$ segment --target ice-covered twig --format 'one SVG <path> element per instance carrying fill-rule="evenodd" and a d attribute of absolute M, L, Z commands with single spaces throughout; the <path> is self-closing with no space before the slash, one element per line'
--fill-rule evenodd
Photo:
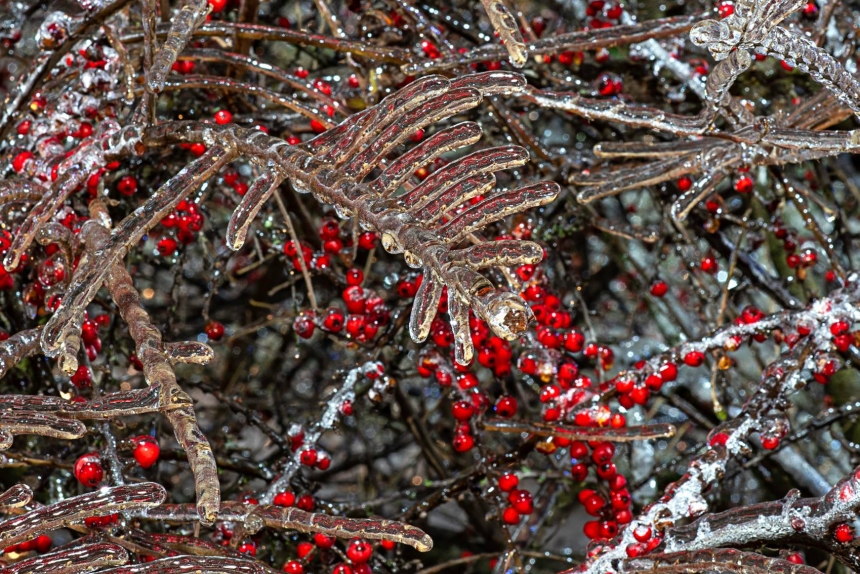
<path fill-rule="evenodd" d="M 480 0 L 495 30 L 498 34 L 508 54 L 511 64 L 515 67 L 520 68 L 524 66 L 528 58 L 528 52 L 519 29 L 518 24 L 503 0 Z"/>
<path fill-rule="evenodd" d="M 675 434 L 675 426 L 668 424 L 656 424 L 618 428 L 603 428 L 581 427 L 562 424 L 535 423 L 502 419 L 487 419 L 480 424 L 485 431 L 508 433 L 527 433 L 544 437 L 558 437 L 571 440 L 619 442 L 627 442 L 670 437 Z"/>
<path fill-rule="evenodd" d="M 624 573 L 649 574 L 695 574 L 701 572 L 751 574 L 820 574 L 819 570 L 810 566 L 790 562 L 784 559 L 767 557 L 760 554 L 731 549 L 722 549 L 680 553 L 652 554 L 647 557 L 628 561 L 624 564 Z"/>
<path fill-rule="evenodd" d="M 34 573 L 57 574 L 77 574 L 90 571 L 109 566 L 118 566 L 128 562 L 128 554 L 125 549 L 115 544 L 104 542 L 98 542 L 58 550 L 47 554 L 27 558 L 5 566 L 0 571 L 4 574 L 30 574 Z"/>
<path fill-rule="evenodd" d="M 4 547 L 19 543 L 39 534 L 78 523 L 87 518 L 125 511 L 134 511 L 157 506 L 164 502 L 166 493 L 163 487 L 154 483 L 138 483 L 140 484 L 105 488 L 69 498 L 53 504 L 35 509 L 18 516 L 0 522 L 0 542 Z"/>
<path fill-rule="evenodd" d="M 197 28 L 204 22 L 212 7 L 206 0 L 189 0 L 176 15 L 172 18 L 170 30 L 163 45 L 159 47 L 152 59 L 152 65 L 146 72 L 146 85 L 147 91 L 157 94 L 163 90 L 166 79 L 179 54 L 183 50 Z"/>
<path fill-rule="evenodd" d="M 17 484 L 0 494 L 0 509 L 5 508 L 18 508 L 28 504 L 32 501 L 33 493 L 30 487 L 24 484 Z"/>
<path fill-rule="evenodd" d="M 128 272 L 120 262 L 114 262 L 107 269 L 107 286 L 122 317 L 128 325 L 130 334 L 136 345 L 136 353 L 142 363 L 147 384 L 157 392 L 159 411 L 167 417 L 173 427 L 177 441 L 186 453 L 195 479 L 198 509 L 200 520 L 210 524 L 217 514 L 220 497 L 220 489 L 214 456 L 208 441 L 198 427 L 191 398 L 178 384 L 168 356 L 164 351 L 160 332 L 152 324 L 147 313 L 142 307 L 139 295 Z M 94 200 L 90 206 L 93 217 L 86 225 L 81 234 L 90 254 L 102 251 L 116 234 L 112 234 L 100 223 L 106 220 L 106 209 L 99 200 Z M 207 351 L 196 345 L 184 348 L 182 355 L 198 357 L 202 349 L 204 358 L 211 356 L 211 350 Z"/>
<path fill-rule="evenodd" d="M 163 558 L 141 564 L 110 569 L 101 571 L 100 574 L 174 574 L 178 572 L 184 572 L 214 574 L 270 574 L 269 570 L 258 561 L 226 557 L 186 556 L 176 556 Z"/>
<path fill-rule="evenodd" d="M 329 536 L 348 539 L 357 537 L 375 540 L 387 540 L 412 546 L 423 553 L 432 549 L 433 543 L 431 538 L 421 530 L 400 522 L 380 519 L 363 519 L 334 516 L 318 513 L 312 513 L 293 507 L 287 508 L 270 505 L 254 505 L 233 501 L 222 501 L 218 520 L 245 524 L 246 533 L 254 533 L 263 527 L 311 533 L 321 533 Z M 167 521 L 186 521 L 193 518 L 193 508 L 189 505 L 164 505 L 158 508 L 146 512 L 144 516 L 149 519 Z"/>
<path fill-rule="evenodd" d="M 547 54 L 556 54 L 566 51 L 584 51 L 642 42 L 649 39 L 663 38 L 681 35 L 688 32 L 697 19 L 694 15 L 650 20 L 645 22 L 571 32 L 525 43 L 525 51 L 530 55 Z M 427 73 L 458 68 L 472 63 L 501 60 L 507 56 L 506 46 L 492 45 L 474 49 L 460 56 L 427 60 L 402 66 L 403 72 L 407 74 Z"/>
<path fill-rule="evenodd" d="M 524 164 L 529 157 L 524 149 L 513 146 L 478 151 L 446 165 L 414 189 L 394 199 L 389 196 L 420 166 L 414 159 L 437 153 L 427 145 L 417 146 L 409 161 L 391 162 L 374 181 L 361 183 L 383 160 L 413 133 L 439 120 L 475 107 L 484 95 L 510 94 L 522 89 L 525 80 L 517 74 L 496 72 L 463 76 L 452 81 L 431 75 L 415 82 L 300 147 L 287 147 L 283 141 L 253 130 L 230 126 L 215 126 L 186 122 L 169 123 L 145 131 L 143 140 L 148 147 L 188 142 L 217 143 L 248 157 L 276 176 L 269 185 L 261 185 L 253 195 L 263 201 L 278 179 L 290 179 L 298 190 L 313 192 L 319 199 L 335 206 L 342 216 L 357 216 L 363 225 L 378 232 L 384 248 L 391 253 L 403 253 L 409 265 L 423 269 L 424 276 L 410 322 L 410 333 L 415 341 L 424 341 L 443 286 L 448 288 L 451 322 L 455 336 L 456 361 L 467 364 L 474 352 L 466 316 L 470 308 L 490 325 L 496 334 L 510 340 L 524 331 L 531 316 L 530 308 L 515 294 L 496 290 L 480 273 L 451 263 L 459 258 L 455 244 L 483 226 L 514 213 L 551 202 L 560 190 L 556 183 L 544 182 L 493 194 L 446 223 L 427 224 L 437 218 L 425 208 L 432 204 L 440 215 L 458 203 L 431 202 L 458 186 L 485 185 L 477 179 L 504 168 Z M 473 139 L 473 129 L 447 131 L 433 142 L 442 149 L 454 149 Z M 241 220 L 236 222 L 232 243 L 238 244 L 240 233 L 253 209 L 243 204 Z M 76 279 L 71 288 L 74 300 L 80 300 Z M 536 263 L 531 256 L 517 263 Z"/>
<path fill-rule="evenodd" d="M 25 358 L 35 355 L 40 351 L 39 342 L 42 330 L 40 326 L 35 328 L 21 331 L 11 336 L 4 341 L 0 342 L 0 377 L 2 377 L 12 368 Z"/>
<path fill-rule="evenodd" d="M 313 429 L 309 430 L 304 437 L 302 449 L 298 450 L 288 462 L 282 472 L 261 497 L 261 502 L 268 505 L 278 493 L 288 488 L 291 480 L 295 473 L 301 466 L 301 451 L 305 448 L 314 448 L 324 432 L 333 429 L 340 415 L 343 402 L 353 400 L 355 395 L 355 387 L 360 377 L 371 373 L 378 374 L 383 365 L 375 361 L 369 361 L 358 367 L 352 369 L 347 373 L 341 386 L 326 402 L 326 407 Z"/>

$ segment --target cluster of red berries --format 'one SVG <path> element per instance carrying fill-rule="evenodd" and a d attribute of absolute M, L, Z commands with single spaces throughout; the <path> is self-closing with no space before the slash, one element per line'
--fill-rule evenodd
<path fill-rule="evenodd" d="M 633 377 L 622 376 L 615 379 L 615 388 L 618 393 L 618 400 L 620 405 L 626 408 L 630 408 L 634 405 L 642 405 L 646 404 L 652 392 L 658 392 L 662 387 L 664 383 L 674 381 L 677 377 L 677 365 L 672 362 L 666 362 L 657 371 Z M 685 364 L 695 367 L 701 365 L 704 361 L 704 357 L 698 350 L 688 353 L 690 363 L 688 363 L 685 355 Z M 644 361 L 637 363 L 638 370 L 645 366 Z"/>
<path fill-rule="evenodd" d="M 49 551 L 52 547 L 53 543 L 50 537 L 43 534 L 31 540 L 9 546 L 4 549 L 4 554 L 15 553 L 24 553 L 32 551 L 35 551 L 41 554 Z"/>
<path fill-rule="evenodd" d="M 292 491 L 282 491 L 275 496 L 273 500 L 273 505 L 284 507 L 292 507 L 294 506 L 302 510 L 310 512 L 315 508 L 315 501 L 312 494 L 303 494 L 297 497 Z"/>
<path fill-rule="evenodd" d="M 205 218 L 197 204 L 183 199 L 177 206 L 175 210 L 171 212 L 160 222 L 162 227 L 168 230 L 175 230 L 176 239 L 169 235 L 161 238 L 157 244 L 157 249 L 160 255 L 167 257 L 174 255 L 178 248 L 177 238 L 184 246 L 193 243 L 196 239 L 196 234 L 202 230 Z"/>
<path fill-rule="evenodd" d="M 799 274 L 805 269 L 814 266 L 817 261 L 817 253 L 812 249 L 806 249 L 798 254 L 798 238 L 788 229 L 781 222 L 777 221 L 776 228 L 774 233 L 775 237 L 783 242 L 783 247 L 786 253 L 786 263 L 790 269 L 797 269 Z"/>
<path fill-rule="evenodd" d="M 503 522 L 511 525 L 518 524 L 523 516 L 527 516 L 534 512 L 534 503 L 532 494 L 527 490 L 518 488 L 519 484 L 519 479 L 514 473 L 505 473 L 500 476 L 498 482 L 500 491 L 507 493 L 507 501 L 508 505 L 503 509 L 501 518 Z"/>
<path fill-rule="evenodd" d="M 605 484 L 605 495 L 593 489 L 582 489 L 577 498 L 588 514 L 598 520 L 587 521 L 584 527 L 584 533 L 591 539 L 611 539 L 617 534 L 618 526 L 631 522 L 632 516 L 630 509 L 632 501 L 630 493 L 626 487 L 627 481 L 625 477 L 617 472 L 613 459 L 615 452 L 614 444 L 605 442 L 590 442 L 574 441 L 570 446 L 572 465 L 572 474 L 575 480 L 584 478 L 587 466 L 593 466 L 596 470 L 597 478 Z"/>
<path fill-rule="evenodd" d="M 391 315 L 390 309 L 383 298 L 374 291 L 361 287 L 364 277 L 361 270 L 353 268 L 346 271 L 346 288 L 341 292 L 346 312 L 339 308 L 333 306 L 327 309 L 321 318 L 317 320 L 312 311 L 305 311 L 297 317 L 294 323 L 294 328 L 298 336 L 306 339 L 312 337 L 317 325 L 326 332 L 336 334 L 345 331 L 347 336 L 359 342 L 370 342 L 378 333 L 380 329 L 389 323 Z"/>
<path fill-rule="evenodd" d="M 623 14 L 624 6 L 617 2 L 610 0 L 592 0 L 586 8 L 586 15 L 589 19 L 586 23 L 588 28 L 593 29 L 597 29 L 609 27 L 617 25 Z"/>
<path fill-rule="evenodd" d="M 373 554 L 373 544 L 363 539 L 352 539 L 348 543 L 344 554 L 349 563 L 342 562 L 333 566 L 331 574 L 371 574 L 372 570 L 368 564 Z M 313 542 L 302 541 L 297 544 L 296 550 L 297 559 L 286 561 L 282 570 L 288 574 L 304 574 L 305 566 L 317 556 L 334 548 L 336 540 L 323 534 L 318 533 L 313 536 Z M 391 550 L 395 547 L 395 543 L 383 539 L 379 544 L 384 550 Z"/>

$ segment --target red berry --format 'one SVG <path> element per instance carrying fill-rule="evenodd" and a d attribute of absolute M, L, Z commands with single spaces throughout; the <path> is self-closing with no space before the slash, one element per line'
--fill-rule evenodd
<path fill-rule="evenodd" d="M 340 229 L 337 221 L 333 219 L 325 219 L 320 226 L 319 231 L 320 238 L 324 241 L 330 241 L 339 238 L 340 233 Z"/>
<path fill-rule="evenodd" d="M 585 509 L 588 514 L 594 516 L 598 516 L 603 508 L 606 504 L 606 502 L 599 494 L 593 494 L 589 496 L 582 502 Z"/>
<path fill-rule="evenodd" d="M 365 312 L 366 304 L 366 295 L 363 289 L 357 285 L 346 287 L 342 294 L 346 306 L 349 313 L 361 314 Z"/>
<path fill-rule="evenodd" d="M 849 330 L 850 326 L 848 322 L 843 320 L 840 320 L 835 322 L 830 325 L 830 331 L 832 335 L 837 336 L 846 334 Z"/>
<path fill-rule="evenodd" d="M 776 449 L 779 445 L 780 441 L 779 437 L 773 436 L 762 436 L 761 439 L 761 444 L 764 449 L 768 450 L 772 450 Z"/>
<path fill-rule="evenodd" d="M 283 571 L 288 574 L 304 574 L 304 567 L 300 561 L 292 560 L 285 563 L 283 567 Z"/>
<path fill-rule="evenodd" d="M 452 405 L 452 414 L 455 419 L 459 421 L 463 421 L 467 420 L 473 416 L 475 412 L 475 410 L 471 402 L 467 401 L 458 401 Z"/>
<path fill-rule="evenodd" d="M 12 166 L 14 171 L 17 173 L 21 173 L 25 167 L 26 163 L 34 157 L 33 152 L 25 151 L 18 154 L 13 160 Z"/>
<path fill-rule="evenodd" d="M 79 457 L 74 466 L 74 474 L 77 480 L 85 486 L 94 487 L 100 483 L 103 477 L 104 471 L 97 453 L 92 453 Z"/>
<path fill-rule="evenodd" d="M 584 534 L 590 539 L 595 539 L 600 538 L 600 521 L 589 521 L 584 524 L 583 530 Z"/>
<path fill-rule="evenodd" d="M 160 255 L 165 256 L 169 256 L 173 255 L 176 251 L 178 247 L 176 240 L 167 237 L 160 240 L 157 245 L 157 249 Z"/>
<path fill-rule="evenodd" d="M 300 454 L 300 460 L 302 464 L 306 466 L 313 467 L 317 461 L 318 455 L 317 450 L 310 448 L 303 450 Z"/>
<path fill-rule="evenodd" d="M 650 289 L 651 294 L 656 297 L 661 298 L 668 292 L 668 285 L 663 281 L 658 281 L 653 283 Z"/>
<path fill-rule="evenodd" d="M 511 473 L 506 473 L 499 477 L 499 488 L 504 492 L 510 492 L 516 488 L 518 484 L 518 478 L 515 474 Z"/>
<path fill-rule="evenodd" d="M 371 558 L 373 550 L 372 545 L 363 539 L 354 539 L 349 544 L 346 551 L 347 556 L 353 563 L 366 563 Z"/>
<path fill-rule="evenodd" d="M 80 389 L 89 387 L 92 383 L 92 375 L 90 369 L 84 365 L 79 365 L 75 373 L 71 377 L 70 379 L 72 383 L 76 388 Z"/>
<path fill-rule="evenodd" d="M 344 312 L 337 308 L 330 308 L 327 312 L 323 320 L 323 328 L 327 331 L 335 333 L 339 332 L 343 329 L 345 322 Z"/>
<path fill-rule="evenodd" d="M 511 418 L 516 414 L 518 406 L 517 400 L 513 397 L 508 395 L 506 395 L 499 397 L 494 407 L 495 412 L 499 417 L 506 418 Z"/>
<path fill-rule="evenodd" d="M 461 453 L 466 452 L 470 450 L 474 447 L 474 438 L 469 434 L 456 434 L 452 442 L 452 446 L 456 452 Z"/>
<path fill-rule="evenodd" d="M 692 186 L 693 182 L 691 178 L 687 176 L 683 176 L 677 180 L 677 184 L 678 188 L 681 192 L 685 192 L 689 190 Z"/>
<path fill-rule="evenodd" d="M 228 0 L 207 0 L 212 7 L 212 12 L 215 13 L 221 12 L 226 6 Z"/>
<path fill-rule="evenodd" d="M 634 537 L 637 541 L 642 543 L 647 542 L 651 538 L 652 534 L 652 530 L 650 526 L 644 524 L 640 524 L 633 529 L 633 533 Z"/>
<path fill-rule="evenodd" d="M 296 500 L 295 494 L 290 491 L 284 491 L 279 493 L 275 496 L 273 500 L 273 504 L 277 506 L 288 507 L 293 506 Z"/>
<path fill-rule="evenodd" d="M 734 184 L 734 188 L 736 192 L 741 193 L 749 193 L 753 191 L 754 187 L 754 183 L 751 177 L 747 175 L 743 175 L 735 180 Z"/>
<path fill-rule="evenodd" d="M 683 359 L 685 364 L 691 367 L 697 367 L 701 366 L 704 362 L 705 357 L 703 353 L 699 351 L 690 351 L 685 355 Z"/>
<path fill-rule="evenodd" d="M 215 321 L 211 321 L 205 326 L 204 331 L 205 333 L 210 340 L 216 341 L 221 339 L 225 333 L 225 329 L 223 324 L 219 322 Z"/>
<path fill-rule="evenodd" d="M 677 376 L 677 366 L 673 363 L 666 363 L 660 367 L 660 373 L 661 379 L 665 382 L 670 382 L 676 380 Z"/>
<path fill-rule="evenodd" d="M 296 507 L 302 510 L 310 512 L 314 509 L 315 503 L 313 496 L 309 494 L 306 494 L 299 497 L 296 503 Z"/>
<path fill-rule="evenodd" d="M 296 333 L 300 338 L 307 339 L 313 335 L 315 328 L 312 315 L 308 313 L 302 313 L 294 320 L 294 329 Z"/>
<path fill-rule="evenodd" d="M 117 190 L 122 194 L 126 196 L 131 196 L 136 192 L 137 188 L 137 182 L 135 177 L 128 175 L 121 178 L 117 185 Z"/>
<path fill-rule="evenodd" d="M 335 538 L 329 537 L 321 533 L 315 533 L 313 537 L 314 542 L 317 547 L 324 549 L 329 549 L 333 547 L 335 543 Z"/>
<path fill-rule="evenodd" d="M 133 455 L 138 464 L 144 469 L 149 468 L 157 462 L 160 454 L 160 447 L 154 438 L 148 435 L 144 435 L 132 439 L 136 445 L 133 452 Z"/>
<path fill-rule="evenodd" d="M 51 549 L 53 543 L 51 538 L 48 536 L 43 534 L 38 536 L 34 541 L 35 545 L 35 550 L 40 553 L 44 553 Z"/>
<path fill-rule="evenodd" d="M 837 541 L 841 543 L 846 544 L 850 542 L 854 539 L 854 529 L 848 523 L 843 523 L 836 526 L 833 532 L 835 537 Z"/>
<path fill-rule="evenodd" d="M 214 116 L 215 123 L 219 125 L 224 125 L 230 123 L 232 120 L 232 114 L 227 110 L 222 109 L 215 113 Z"/>
<path fill-rule="evenodd" d="M 381 542 L 380 540 L 380 545 L 386 550 L 392 550 L 396 547 L 396 543 L 394 541 L 388 540 L 382 540 Z"/>
<path fill-rule="evenodd" d="M 702 258 L 700 266 L 703 271 L 710 274 L 715 274 L 718 269 L 718 262 L 713 256 L 707 256 Z"/>
<path fill-rule="evenodd" d="M 359 247 L 363 249 L 368 250 L 373 249 L 376 245 L 377 237 L 375 233 L 371 232 L 364 232 L 359 237 Z"/>
<path fill-rule="evenodd" d="M 520 515 L 515 508 L 511 507 L 506 507 L 503 512 L 502 517 L 503 521 L 507 524 L 514 525 L 519 523 L 520 519 Z"/>
<path fill-rule="evenodd" d="M 524 515 L 531 514 L 534 510 L 533 499 L 531 494 L 528 490 L 514 490 L 509 494 L 508 499 L 514 509 L 519 513 Z"/>
<path fill-rule="evenodd" d="M 786 558 L 787 561 L 796 564 L 804 564 L 805 562 L 803 558 L 799 553 L 794 552 L 787 555 Z"/>

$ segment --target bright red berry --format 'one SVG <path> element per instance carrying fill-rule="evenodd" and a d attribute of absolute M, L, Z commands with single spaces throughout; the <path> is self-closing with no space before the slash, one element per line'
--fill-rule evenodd
<path fill-rule="evenodd" d="M 79 457 L 74 466 L 74 474 L 77 480 L 85 486 L 94 487 L 100 483 L 103 477 L 104 471 L 97 453 L 92 453 Z"/>
<path fill-rule="evenodd" d="M 515 489 L 518 485 L 518 478 L 515 474 L 511 473 L 506 473 L 499 477 L 499 488 L 504 492 L 510 492 Z"/>
<path fill-rule="evenodd" d="M 517 400 L 513 396 L 506 395 L 499 397 L 494 407 L 495 412 L 499 417 L 506 418 L 511 418 L 516 414 L 518 406 Z"/>
<path fill-rule="evenodd" d="M 837 541 L 841 543 L 846 544 L 850 542 L 854 539 L 854 529 L 848 523 L 843 523 L 836 526 L 833 532 L 835 537 Z"/>
<path fill-rule="evenodd" d="M 136 444 L 133 455 L 138 464 L 144 469 L 149 468 L 157 462 L 160 454 L 160 447 L 154 438 L 148 435 L 142 435 L 131 440 Z"/>
<path fill-rule="evenodd" d="M 232 120 L 232 114 L 227 110 L 222 109 L 215 113 L 214 116 L 215 123 L 219 125 L 224 125 L 230 123 Z"/>
<path fill-rule="evenodd" d="M 127 175 L 120 179 L 117 185 L 117 189 L 122 195 L 129 196 L 133 195 L 137 189 L 137 181 L 135 177 L 130 175 Z"/>
<path fill-rule="evenodd" d="M 651 285 L 650 289 L 650 293 L 655 297 L 662 298 L 668 291 L 668 285 L 663 281 L 657 281 Z"/>
<path fill-rule="evenodd" d="M 211 321 L 205 326 L 204 331 L 205 333 L 210 340 L 216 341 L 221 339 L 225 333 L 225 329 L 223 324 L 219 322 L 215 321 Z"/>
<path fill-rule="evenodd" d="M 279 493 L 275 496 L 273 500 L 273 504 L 277 506 L 290 507 L 294 505 L 296 500 L 296 497 L 294 493 L 290 491 L 284 491 Z"/>
<path fill-rule="evenodd" d="M 347 556 L 353 563 L 366 563 L 372 556 L 373 549 L 370 543 L 362 539 L 354 539 L 349 544 L 346 551 Z"/>

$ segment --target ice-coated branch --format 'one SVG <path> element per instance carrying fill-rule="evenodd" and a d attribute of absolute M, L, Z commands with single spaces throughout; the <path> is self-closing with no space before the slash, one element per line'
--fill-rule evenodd
<path fill-rule="evenodd" d="M 303 448 L 296 451 L 276 480 L 269 487 L 260 500 L 265 504 L 270 504 L 276 495 L 289 487 L 290 481 L 301 465 L 301 451 L 305 448 L 314 448 L 319 440 L 326 431 L 333 429 L 339 417 L 344 401 L 353 401 L 355 394 L 355 388 L 360 376 L 364 376 L 370 373 L 378 374 L 383 365 L 375 361 L 369 361 L 352 369 L 347 373 L 341 386 L 326 402 L 326 407 L 315 426 L 304 435 Z"/>
<path fill-rule="evenodd" d="M 233 501 L 222 501 L 218 520 L 244 524 L 246 532 L 254 533 L 263 527 L 311 533 L 319 533 L 338 538 L 364 538 L 374 540 L 387 540 L 411 546 L 422 552 L 432 550 L 433 542 L 429 535 L 417 528 L 400 522 L 380 519 L 363 519 L 335 516 L 319 513 L 312 513 L 293 507 L 287 508 L 271 505 L 254 505 Z M 167 521 L 186 521 L 193 518 L 193 508 L 189 505 L 163 505 L 142 515 L 149 519 Z"/>
<path fill-rule="evenodd" d="M 142 307 L 139 294 L 129 273 L 119 261 L 108 267 L 107 286 L 123 320 L 128 324 L 130 334 L 136 345 L 136 353 L 143 365 L 144 376 L 149 386 L 157 390 L 159 411 L 166 416 L 173 427 L 177 441 L 186 453 L 195 479 L 198 512 L 202 522 L 211 523 L 217 514 L 220 500 L 220 487 L 217 475 L 217 468 L 210 444 L 198 427 L 191 397 L 179 386 L 172 367 L 169 353 L 165 353 L 160 331 L 153 326 L 148 314 Z M 93 200 L 90 205 L 93 218 L 86 225 L 82 233 L 85 244 L 90 253 L 101 251 L 115 235 L 100 223 L 107 217 L 105 206 L 98 200 Z M 205 345 L 193 344 L 180 347 L 179 356 L 200 358 L 206 362 L 213 352 Z"/>
<path fill-rule="evenodd" d="M 60 365 L 67 372 L 75 372 L 71 365 L 76 365 L 77 344 L 68 344 L 67 339 L 79 337 L 85 309 L 116 264 L 120 263 L 130 248 L 184 198 L 225 165 L 234 157 L 234 152 L 215 145 L 202 156 L 189 164 L 169 180 L 140 207 L 120 222 L 103 245 L 89 252 L 87 258 L 78 267 L 60 305 L 43 330 L 41 340 L 42 351 L 51 357 L 61 356 Z M 122 132 L 114 141 L 118 148 L 134 144 L 124 140 Z"/>
<path fill-rule="evenodd" d="M 66 200 L 86 179 L 90 174 L 107 163 L 102 153 L 108 141 L 119 132 L 119 126 L 115 121 L 107 120 L 99 125 L 99 131 L 87 142 L 81 145 L 77 151 L 59 164 L 57 171 L 58 177 L 51 187 L 28 212 L 13 240 L 12 244 L 3 260 L 4 267 L 11 271 L 19 265 L 21 258 L 34 239 L 39 228 L 49 221 Z"/>
<path fill-rule="evenodd" d="M 138 484 L 105 488 L 69 498 L 50 505 L 41 507 L 12 518 L 0 522 L 0 542 L 4 547 L 16 544 L 40 534 L 59 528 L 77 524 L 87 518 L 125 511 L 135 511 L 157 506 L 165 502 L 166 492 L 162 486 L 154 483 L 140 483 Z"/>
<path fill-rule="evenodd" d="M 40 351 L 39 342 L 42 330 L 40 326 L 35 328 L 21 331 L 11 336 L 4 341 L 0 342 L 0 377 L 4 376 L 7 372 L 22 360 L 36 354 Z"/>
<path fill-rule="evenodd" d="M 525 43 L 526 53 L 531 55 L 548 54 L 556 54 L 566 51 L 590 51 L 622 45 L 638 43 L 651 39 L 664 38 L 681 35 L 688 32 L 697 19 L 695 15 L 650 20 L 643 22 L 583 30 L 561 34 Z M 471 63 L 501 60 L 508 56 L 507 46 L 491 45 L 473 49 L 460 56 L 427 60 L 402 66 L 403 73 L 414 74 L 434 72 L 462 67 Z"/>
<path fill-rule="evenodd" d="M 51 574 L 76 574 L 110 566 L 118 566 L 128 562 L 128 554 L 125 549 L 115 544 L 103 542 L 84 544 L 70 548 L 62 549 L 46 554 L 23 559 L 12 564 L 4 566 L 2 570 L 3 574 L 30 574 L 36 572 Z"/>
<path fill-rule="evenodd" d="M 514 147 L 480 150 L 447 165 L 415 189 L 397 198 L 388 196 L 420 166 L 412 161 L 436 154 L 430 146 L 422 146 L 409 161 L 391 163 L 376 180 L 362 182 L 385 158 L 414 132 L 444 118 L 472 109 L 481 102 L 483 95 L 513 94 L 524 86 L 524 79 L 516 74 L 495 72 L 463 76 L 452 81 L 436 76 L 425 77 L 386 97 L 376 106 L 358 114 L 299 148 L 257 131 L 233 126 L 215 126 L 186 122 L 171 123 L 147 129 L 142 137 L 146 146 L 161 146 L 175 143 L 202 142 L 208 145 L 221 145 L 247 157 L 272 174 L 255 188 L 252 198 L 264 201 L 282 179 L 290 179 L 296 189 L 313 193 L 320 200 L 335 206 L 339 214 L 358 217 L 363 225 L 379 233 L 384 248 L 391 253 L 403 253 L 409 265 L 424 270 L 424 285 L 413 308 L 410 333 L 415 341 L 424 341 L 426 330 L 443 286 L 448 287 L 457 361 L 467 364 L 474 352 L 466 318 L 470 308 L 500 336 L 510 340 L 524 331 L 531 316 L 530 308 L 515 294 L 498 291 L 481 275 L 453 264 L 456 257 L 455 243 L 496 219 L 553 201 L 560 189 L 555 183 L 545 182 L 509 191 L 496 192 L 449 222 L 435 222 L 457 202 L 446 205 L 439 201 L 451 187 L 466 194 L 488 185 L 483 175 L 527 161 L 527 151 Z M 475 129 L 470 124 L 444 132 L 436 141 L 445 150 L 475 139 Z M 260 205 L 243 202 L 231 228 L 230 245 L 239 246 L 250 217 Z M 76 301 L 80 299 L 77 278 L 71 287 Z M 420 209 L 431 203 L 437 211 L 433 213 Z M 57 339 L 53 332 L 44 342 Z M 531 257 L 518 263 L 536 262 Z"/>
<path fill-rule="evenodd" d="M 796 564 L 780 558 L 771 558 L 752 552 L 747 552 L 731 549 L 709 550 L 686 553 L 653 554 L 648 557 L 625 561 L 624 572 L 642 574 L 650 573 L 659 574 L 695 574 L 701 572 L 751 574 L 820 574 L 816 568 L 801 564 Z"/>
<path fill-rule="evenodd" d="M 585 571 L 591 574 L 610 571 L 613 561 L 627 557 L 629 548 L 640 548 L 634 554 L 643 552 L 633 533 L 635 525 L 642 524 L 654 529 L 659 539 L 682 518 L 701 516 L 709 508 L 704 493 L 723 476 L 730 461 L 751 452 L 747 438 L 754 433 L 783 435 L 788 429 L 788 421 L 783 414 L 790 405 L 788 397 L 805 385 L 816 365 L 816 351 L 829 351 L 832 346 L 831 324 L 842 318 L 852 323 L 860 320 L 860 310 L 857 306 L 860 284 L 859 277 L 852 273 L 843 288 L 833 292 L 830 297 L 819 299 L 802 311 L 779 313 L 748 324 L 733 326 L 740 328 L 763 328 L 771 330 L 791 319 L 792 325 L 809 324 L 809 333 L 806 338 L 785 352 L 763 370 L 760 384 L 736 417 L 714 429 L 706 451 L 691 461 L 683 477 L 667 486 L 664 497 L 649 507 L 629 525 L 623 528 L 608 549 L 588 562 Z M 682 345 L 684 355 L 694 350 L 701 352 L 722 347 L 728 349 L 736 348 L 743 339 L 727 327 L 717 331 L 713 337 Z M 636 375 L 657 371 L 668 355 L 679 360 L 683 355 L 672 349 L 667 355 L 651 358 Z M 847 491 L 853 497 L 853 474 Z M 632 376 L 622 372 L 619 377 Z M 712 439 L 719 434 L 719 440 Z M 833 499 L 832 491 L 828 496 Z"/>
<path fill-rule="evenodd" d="M 269 570 L 258 561 L 227 557 L 187 555 L 168 557 L 140 564 L 109 569 L 101 571 L 100 574 L 174 574 L 178 572 L 185 572 L 213 574 L 270 574 Z"/>
<path fill-rule="evenodd" d="M 483 429 L 491 432 L 512 433 L 527 433 L 545 437 L 558 437 L 570 440 L 620 442 L 627 442 L 672 437 L 676 431 L 675 426 L 668 424 L 656 424 L 618 428 L 601 428 L 583 427 L 561 424 L 535 423 L 502 419 L 487 419 L 481 423 Z"/>
<path fill-rule="evenodd" d="M 823 540 L 827 538 L 835 525 L 853 519 L 860 505 L 860 469 L 855 469 L 851 474 L 839 482 L 824 496 L 817 498 L 800 498 L 797 490 L 789 493 L 783 500 L 756 504 L 713 514 L 704 515 L 690 524 L 669 529 L 664 538 L 663 550 L 667 552 L 679 552 L 746 544 L 781 542 L 790 542 L 802 537 L 811 540 Z"/>
<path fill-rule="evenodd" d="M 28 486 L 24 484 L 17 484 L 0 494 L 0 507 L 5 508 L 18 508 L 28 504 L 32 501 L 33 495 L 32 489 Z"/>
<path fill-rule="evenodd" d="M 146 91 L 157 94 L 163 90 L 166 79 L 179 54 L 190 40 L 194 32 L 205 20 L 211 9 L 211 5 L 205 0 L 189 0 L 176 15 L 172 18 L 170 30 L 164 44 L 159 47 L 152 59 L 152 65 L 146 72 Z"/>
<path fill-rule="evenodd" d="M 480 0 L 494 28 L 508 53 L 511 64 L 515 67 L 520 68 L 527 62 L 528 52 L 519 29 L 518 24 L 503 0 Z"/>

